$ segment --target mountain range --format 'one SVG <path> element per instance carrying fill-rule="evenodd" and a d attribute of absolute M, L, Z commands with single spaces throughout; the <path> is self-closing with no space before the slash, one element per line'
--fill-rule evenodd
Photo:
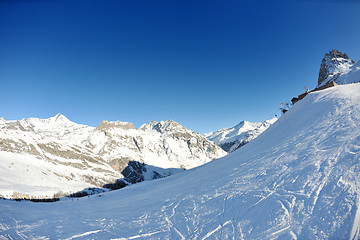
<path fill-rule="evenodd" d="M 171 120 L 158 122 L 151 122 L 136 129 L 132 123 L 103 121 L 96 128 L 72 122 L 60 113 L 48 119 L 31 118 L 7 122 L 4 118 L 0 119 L 0 195 L 7 198 L 17 198 L 22 196 L 43 197 L 48 198 L 56 194 L 64 195 L 88 188 L 101 188 L 105 185 L 109 188 L 118 188 L 132 183 L 159 178 L 202 165 L 212 160 L 227 155 L 224 151 L 214 143 L 199 134 L 194 132 Z"/>

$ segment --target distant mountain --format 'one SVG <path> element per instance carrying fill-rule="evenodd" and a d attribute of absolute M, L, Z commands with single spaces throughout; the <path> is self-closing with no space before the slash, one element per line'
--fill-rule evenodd
<path fill-rule="evenodd" d="M 224 150 L 228 152 L 232 152 L 254 139 L 258 136 L 277 120 L 277 118 L 273 118 L 260 123 L 254 123 L 246 121 L 242 121 L 237 125 L 231 128 L 224 128 L 219 130 L 215 132 L 211 132 L 203 135 L 208 139 L 216 143 Z"/>
<path fill-rule="evenodd" d="M 360 81 L 360 62 L 356 63 L 348 57 L 346 53 L 343 53 L 333 48 L 329 53 L 326 53 L 322 61 L 320 68 L 317 88 L 323 86 L 332 81 L 338 84 L 346 84 L 358 82 Z"/>
<path fill-rule="evenodd" d="M 24 194 L 33 196 L 50 197 L 54 194 L 60 192 L 67 193 L 79 191 L 91 187 L 121 187 L 127 184 L 163 177 L 187 169 L 199 166 L 212 160 L 227 155 L 224 151 L 213 142 L 173 121 L 152 122 L 136 129 L 132 123 L 103 121 L 96 128 L 72 122 L 63 115 L 59 114 L 48 119 L 29 118 L 16 121 L 7 121 L 3 118 L 0 119 L 0 195 L 5 197 L 20 196 Z"/>

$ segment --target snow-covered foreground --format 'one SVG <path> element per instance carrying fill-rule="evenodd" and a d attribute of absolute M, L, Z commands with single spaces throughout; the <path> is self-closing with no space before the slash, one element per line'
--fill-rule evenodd
<path fill-rule="evenodd" d="M 360 84 L 352 84 L 332 88 L 310 94 L 297 104 L 258 138 L 224 158 L 213 161 L 203 166 L 163 179 L 140 183 L 120 190 L 78 199 L 49 203 L 18 202 L 5 200 L 0 200 L 0 234 L 2 238 L 75 239 L 244 239 L 359 239 L 360 211 Z"/>

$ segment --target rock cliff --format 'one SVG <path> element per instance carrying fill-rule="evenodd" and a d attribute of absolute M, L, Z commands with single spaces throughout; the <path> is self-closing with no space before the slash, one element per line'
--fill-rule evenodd
<path fill-rule="evenodd" d="M 318 84 L 317 88 L 323 86 L 332 81 L 336 81 L 340 76 L 349 72 L 351 67 L 353 66 L 355 62 L 348 57 L 346 53 L 343 53 L 333 48 L 330 52 L 325 54 L 325 56 L 322 61 L 320 68 L 318 80 Z"/>

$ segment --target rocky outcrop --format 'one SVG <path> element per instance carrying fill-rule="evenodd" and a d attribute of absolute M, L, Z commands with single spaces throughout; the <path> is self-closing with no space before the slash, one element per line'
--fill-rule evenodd
<path fill-rule="evenodd" d="M 325 56 L 322 61 L 319 73 L 318 82 L 318 87 L 324 86 L 332 81 L 336 82 L 337 79 L 342 75 L 350 71 L 350 69 L 354 64 L 355 62 L 348 57 L 346 53 L 343 53 L 333 48 L 330 52 L 325 54 Z"/>
<path fill-rule="evenodd" d="M 303 93 L 291 99 L 292 104 L 294 104 L 300 100 L 301 100 L 310 93 L 322 90 L 339 85 L 349 84 L 354 83 L 360 82 L 360 61 L 356 62 L 356 63 L 348 57 L 346 53 L 343 53 L 333 48 L 328 54 L 327 52 L 322 60 L 320 68 L 318 80 L 318 84 L 315 89 L 309 91 L 308 89 Z"/>

